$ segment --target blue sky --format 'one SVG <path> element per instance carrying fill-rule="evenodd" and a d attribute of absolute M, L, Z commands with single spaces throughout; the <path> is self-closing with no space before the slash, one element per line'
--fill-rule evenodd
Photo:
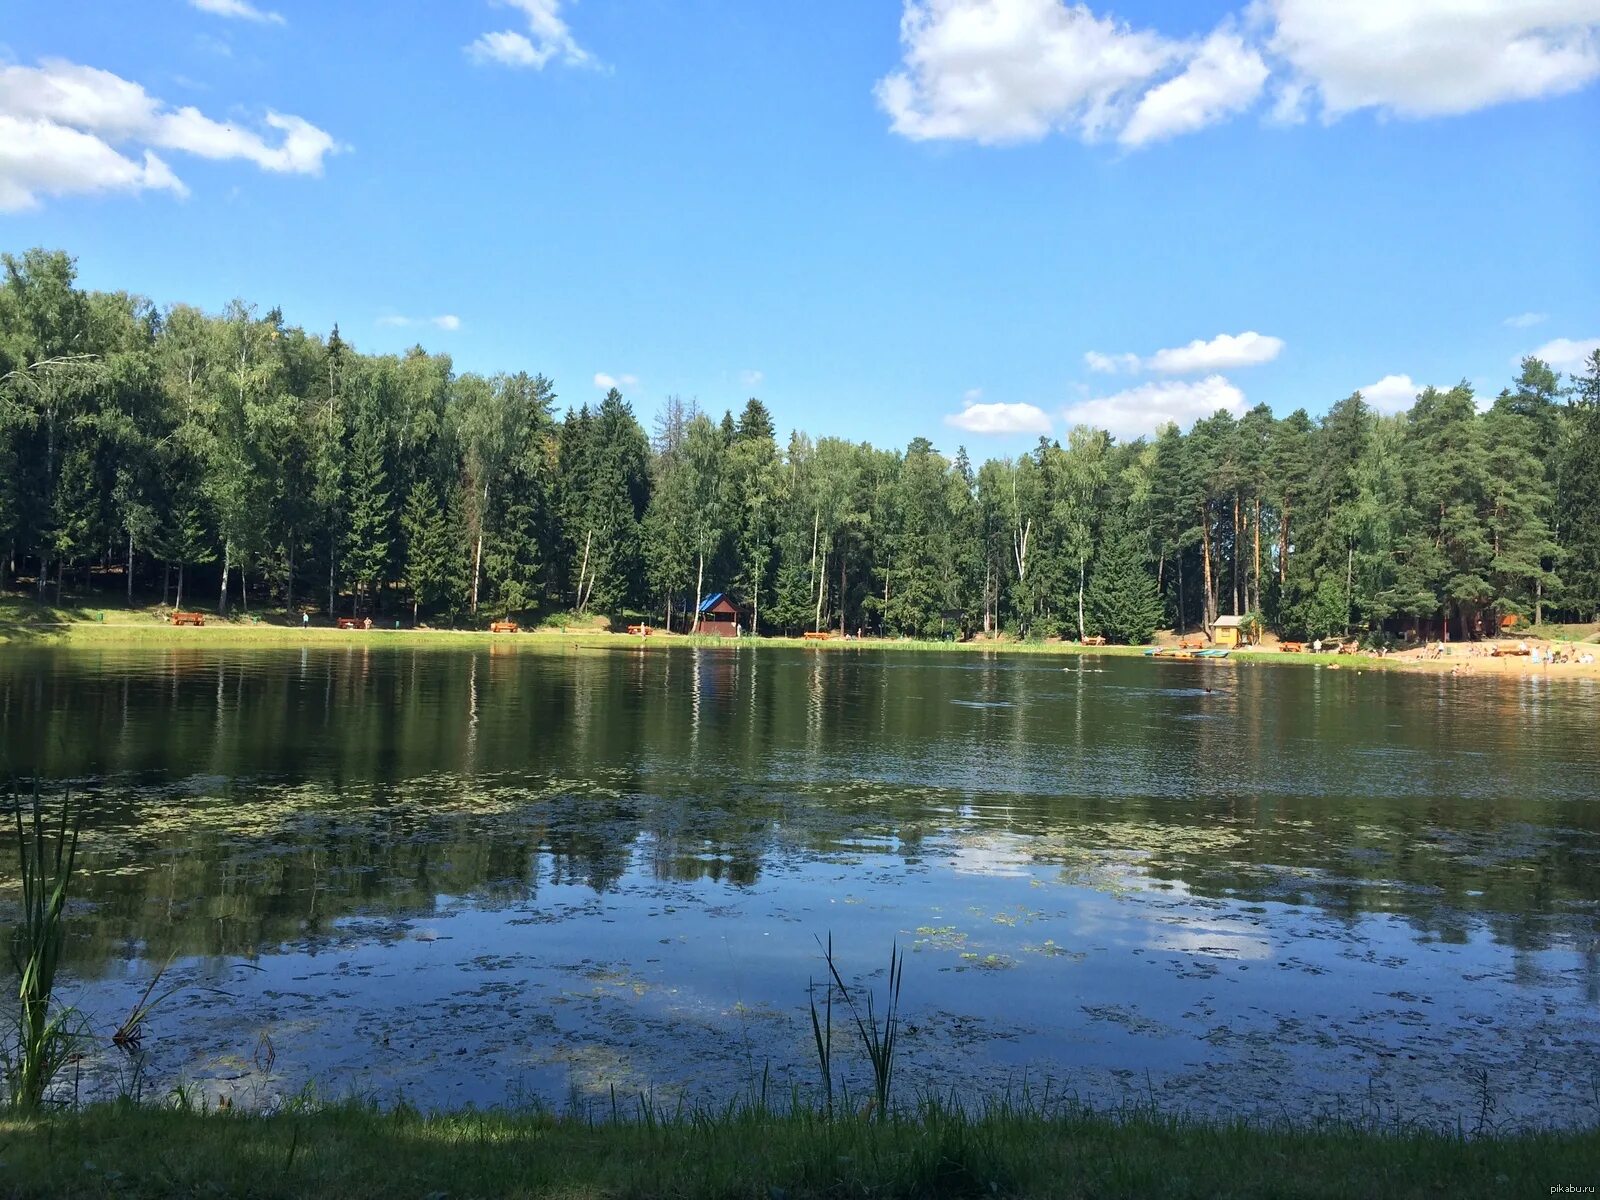
<path fill-rule="evenodd" d="M 1247 4 L 1072 6 L 1056 0 L 822 0 L 801 6 L 684 0 L 538 0 L 311 4 L 284 0 L 0 0 L 0 248 L 63 247 L 78 256 L 82 283 L 218 308 L 237 295 L 376 352 L 422 343 L 468 370 L 538 370 L 554 378 L 563 406 L 596 399 L 616 379 L 645 421 L 672 392 L 717 412 L 759 394 L 782 426 L 900 445 L 917 434 L 982 455 L 1011 452 L 1087 419 L 1127 436 L 1224 407 L 1322 410 L 1358 386 L 1391 411 L 1424 383 L 1505 386 L 1519 355 L 1544 348 L 1566 370 L 1600 340 L 1600 3 L 1483 4 L 1480 0 L 1260 0 Z"/>

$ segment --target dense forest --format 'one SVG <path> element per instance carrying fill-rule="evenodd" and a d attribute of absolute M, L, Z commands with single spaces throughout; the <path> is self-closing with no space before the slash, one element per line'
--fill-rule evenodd
<path fill-rule="evenodd" d="M 1535 358 L 1485 407 L 1466 385 L 1421 391 L 1408 413 L 1380 416 L 1356 392 L 1313 419 L 1303 407 L 1280 419 L 1265 405 L 1127 443 L 1085 426 L 1020 456 L 973 463 L 963 448 L 948 457 L 919 436 L 902 451 L 794 432 L 780 445 L 768 410 L 755 398 L 718 418 L 671 399 L 645 429 L 620 393 L 561 413 L 553 382 L 541 375 L 455 373 L 449 358 L 416 348 L 400 356 L 360 354 L 333 329 L 323 338 L 238 301 L 216 316 L 182 304 L 161 311 L 138 295 L 80 290 L 67 254 L 33 250 L 0 258 L 0 542 L 6 583 L 50 598 L 64 588 L 159 598 L 174 605 L 364 612 L 435 623 L 520 613 L 639 614 L 677 630 L 691 628 L 700 596 L 725 590 L 762 633 L 821 628 L 929 636 L 951 631 L 1144 640 L 1158 627 L 1199 628 L 1228 612 L 1294 635 L 1425 630 L 1470 637 L 1505 615 L 1591 619 L 1600 611 L 1600 351 L 1566 383 Z"/>

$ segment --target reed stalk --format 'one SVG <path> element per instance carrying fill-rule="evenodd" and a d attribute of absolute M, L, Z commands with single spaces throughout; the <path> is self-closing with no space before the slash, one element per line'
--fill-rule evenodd
<path fill-rule="evenodd" d="M 75 1011 L 55 1004 L 54 992 L 64 941 L 64 916 L 78 845 L 80 824 L 68 797 L 64 798 L 53 830 L 47 821 L 36 782 L 24 822 L 24 802 L 13 793 L 19 864 L 23 890 L 22 919 L 11 935 L 11 961 L 19 977 L 18 1027 L 14 1046 L 5 1053 L 5 1069 L 13 1107 L 26 1113 L 41 1108 L 50 1085 L 71 1057 L 79 1038 Z"/>

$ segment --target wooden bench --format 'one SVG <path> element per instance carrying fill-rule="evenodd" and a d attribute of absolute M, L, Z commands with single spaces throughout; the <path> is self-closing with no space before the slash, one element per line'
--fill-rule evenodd
<path fill-rule="evenodd" d="M 1105 637 L 1097 635 L 1083 638 L 1081 645 L 1095 647 L 1104 647 L 1107 643 Z"/>
<path fill-rule="evenodd" d="M 1178 646 L 1181 649 L 1197 650 L 1205 648 L 1205 644 L 1202 639 L 1194 638 L 1192 639 L 1183 639 L 1179 641 Z"/>
<path fill-rule="evenodd" d="M 1288 653 L 1300 653 L 1304 652 L 1304 643 L 1296 641 L 1285 641 L 1280 644 L 1280 651 Z"/>
<path fill-rule="evenodd" d="M 804 640 L 826 640 L 830 639 L 832 635 L 831 631 L 807 631 L 802 634 Z"/>
<path fill-rule="evenodd" d="M 1360 652 L 1360 646 L 1358 641 L 1352 641 L 1339 644 L 1337 651 L 1338 654 L 1355 654 Z"/>
<path fill-rule="evenodd" d="M 491 633 L 518 633 L 520 628 L 517 622 L 508 620 L 492 622 L 489 628 Z"/>
<path fill-rule="evenodd" d="M 370 629 L 372 624 L 370 618 L 340 617 L 336 619 L 338 629 L 347 630 Z"/>
<path fill-rule="evenodd" d="M 637 636 L 649 636 L 653 631 L 650 626 L 642 624 L 635 624 L 627 626 L 627 634 Z"/>
<path fill-rule="evenodd" d="M 171 623 L 175 626 L 182 626 L 186 625 L 201 626 L 205 625 L 205 617 L 203 613 L 197 612 L 180 612 L 175 610 L 171 614 Z"/>

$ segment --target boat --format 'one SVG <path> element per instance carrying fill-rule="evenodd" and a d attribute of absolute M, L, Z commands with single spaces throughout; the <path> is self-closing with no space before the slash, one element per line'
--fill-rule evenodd
<path fill-rule="evenodd" d="M 1228 657 L 1230 650 L 1226 648 L 1208 648 L 1194 652 L 1195 657 L 1210 659 L 1224 659 Z"/>

